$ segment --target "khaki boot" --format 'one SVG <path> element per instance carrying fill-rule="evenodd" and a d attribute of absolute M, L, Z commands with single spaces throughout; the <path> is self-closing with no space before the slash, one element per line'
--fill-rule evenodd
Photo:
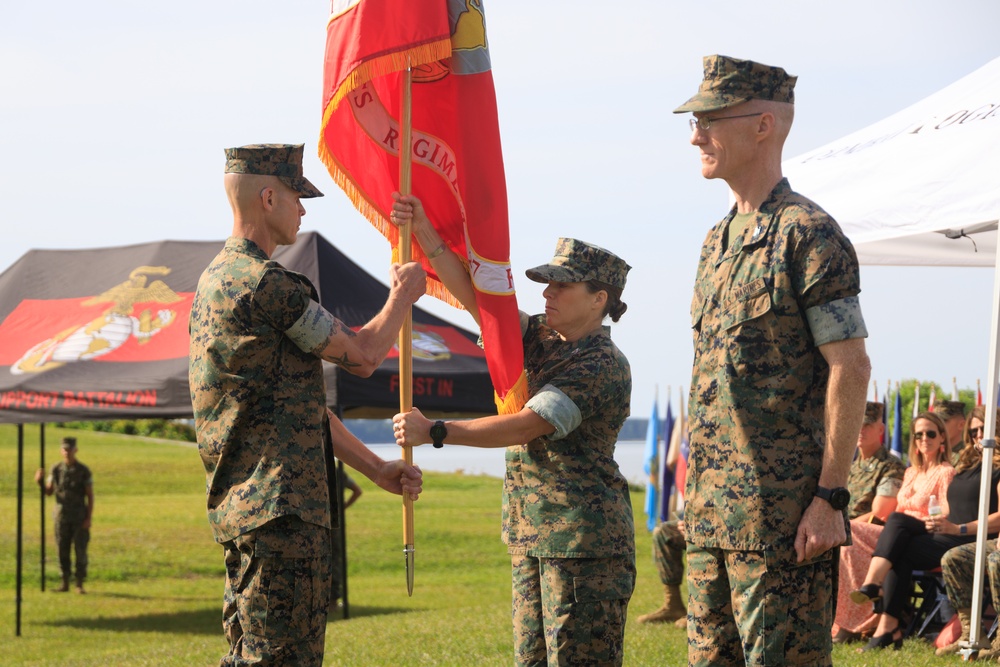
<path fill-rule="evenodd" d="M 975 654 L 973 659 L 978 660 L 992 660 L 1000 658 L 1000 631 L 994 637 L 990 648 L 984 649 Z"/>
<path fill-rule="evenodd" d="M 682 618 L 686 618 L 686 609 L 681 599 L 679 586 L 675 585 L 664 585 L 664 602 L 663 606 L 652 613 L 641 616 L 636 620 L 640 623 L 661 623 L 672 622 Z"/>
<path fill-rule="evenodd" d="M 958 609 L 957 612 L 961 625 L 961 635 L 956 641 L 943 647 L 936 649 L 935 655 L 942 656 L 958 653 L 961 647 L 960 644 L 969 640 L 971 628 L 971 609 L 966 608 L 964 609 Z M 980 643 L 984 643 L 985 635 L 983 628 L 980 628 L 981 638 Z"/>
<path fill-rule="evenodd" d="M 63 576 L 61 587 L 54 589 L 53 588 L 53 592 L 65 592 L 69 591 L 69 577 Z"/>
<path fill-rule="evenodd" d="M 76 589 L 75 589 L 77 594 L 84 594 L 85 592 L 83 585 L 83 579 L 78 577 L 76 580 Z"/>

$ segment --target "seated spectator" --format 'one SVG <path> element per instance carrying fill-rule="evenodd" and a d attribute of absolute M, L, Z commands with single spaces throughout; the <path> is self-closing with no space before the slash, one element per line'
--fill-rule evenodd
<path fill-rule="evenodd" d="M 957 463 L 959 454 L 965 445 L 963 435 L 966 423 L 966 405 L 960 401 L 947 400 L 936 403 L 933 410 L 944 422 L 948 440 L 950 459 L 953 465 Z"/>
<path fill-rule="evenodd" d="M 849 473 L 848 486 L 851 496 L 851 504 L 848 510 L 849 519 L 861 522 L 875 522 L 882 523 L 897 507 L 897 495 L 903 482 L 905 465 L 882 445 L 885 428 L 882 420 L 884 407 L 880 402 L 867 402 L 864 420 L 858 436 L 858 451 Z"/>
<path fill-rule="evenodd" d="M 874 510 L 859 515 L 851 520 L 852 545 L 840 548 L 838 596 L 833 643 L 840 643 L 860 640 L 863 633 L 873 630 L 877 621 L 870 602 L 860 605 L 850 604 L 849 592 L 860 587 L 868 571 L 872 554 L 886 519 L 894 510 L 919 519 L 926 518 L 929 498 L 933 495 L 943 501 L 955 471 L 946 457 L 943 437 L 939 435 L 934 442 L 941 446 L 930 448 L 926 457 L 913 435 L 916 431 L 943 427 L 939 420 L 916 419 L 911 426 L 911 438 L 909 452 L 911 467 L 907 468 L 881 445 L 881 434 L 883 430 L 881 403 L 869 403 L 858 441 L 859 454 L 851 466 L 849 482 L 853 502 L 874 496 L 874 501 L 868 501 Z M 867 494 L 855 487 L 863 482 L 878 491 Z"/>
<path fill-rule="evenodd" d="M 974 541 L 978 522 L 980 476 L 979 455 L 970 457 L 969 466 L 957 470 L 947 492 L 946 503 L 942 503 L 943 514 L 922 520 L 896 511 L 890 515 L 876 545 L 864 585 L 851 593 L 851 600 L 858 604 L 882 601 L 883 607 L 874 636 L 861 651 L 891 646 L 898 650 L 902 644 L 902 630 L 899 619 L 911 593 L 913 570 L 931 570 L 941 565 L 941 560 L 948 549 Z M 927 459 L 945 447 L 942 421 L 933 413 L 920 413 L 914 422 L 913 435 L 922 456 Z M 1000 468 L 993 472 L 988 523 L 991 534 L 1000 528 L 1000 513 L 998 509 L 998 493 L 1000 489 Z"/>
<path fill-rule="evenodd" d="M 960 644 L 970 638 L 972 600 L 976 547 L 975 541 L 949 550 L 942 559 L 942 575 L 949 600 L 959 616 L 962 630 L 961 635 L 955 642 L 937 649 L 936 654 L 940 656 L 955 653 L 960 649 Z M 973 409 L 964 431 L 964 445 L 958 465 L 960 469 L 981 465 L 982 440 L 984 434 L 985 406 L 980 405 Z M 987 571 L 993 601 L 1000 601 L 1000 553 L 995 540 L 986 542 Z M 993 639 L 991 648 L 980 652 L 977 659 L 991 659 L 1000 657 L 1000 632 Z M 994 450 L 994 471 L 1000 468 L 1000 452 Z M 1000 421 L 1000 409 L 996 417 Z"/>

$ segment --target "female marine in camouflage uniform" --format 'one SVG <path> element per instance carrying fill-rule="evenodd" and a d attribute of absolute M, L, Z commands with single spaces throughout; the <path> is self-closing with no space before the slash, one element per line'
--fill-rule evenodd
<path fill-rule="evenodd" d="M 613 253 L 574 239 L 559 239 L 553 261 L 525 272 L 532 281 L 547 283 L 545 315 L 520 316 L 530 399 L 519 413 L 471 420 L 432 423 L 416 409 L 394 417 L 397 443 L 404 446 L 446 442 L 481 447 L 507 447 L 502 533 L 512 559 L 515 659 L 517 665 L 622 665 L 626 609 L 635 584 L 634 527 L 627 483 L 612 457 L 618 434 L 629 413 L 631 378 L 629 364 L 601 324 L 608 314 L 616 323 L 627 307 L 619 300 L 630 267 Z M 398 224 L 412 218 L 414 234 L 444 284 L 479 322 L 479 315 L 468 270 L 462 260 L 444 245 L 415 197 L 396 197 L 393 218 Z"/>

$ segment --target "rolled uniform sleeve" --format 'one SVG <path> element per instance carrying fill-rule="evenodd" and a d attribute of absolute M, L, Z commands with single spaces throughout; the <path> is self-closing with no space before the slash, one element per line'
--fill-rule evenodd
<path fill-rule="evenodd" d="M 818 347 L 831 342 L 856 338 L 866 338 L 868 334 L 861 311 L 859 299 L 855 296 L 841 299 L 807 309 L 805 313 L 814 340 L 814 344 Z"/>
<path fill-rule="evenodd" d="M 302 351 L 317 355 L 324 349 L 333 333 L 335 324 L 334 317 L 320 304 L 311 298 L 301 316 L 285 333 Z"/>
<path fill-rule="evenodd" d="M 557 430 L 548 436 L 549 440 L 560 440 L 579 426 L 582 421 L 582 415 L 580 410 L 570 397 L 552 384 L 547 384 L 526 403 L 527 407 L 544 419 Z"/>

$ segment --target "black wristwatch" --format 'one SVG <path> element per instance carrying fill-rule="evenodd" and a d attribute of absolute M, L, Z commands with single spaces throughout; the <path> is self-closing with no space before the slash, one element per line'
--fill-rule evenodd
<path fill-rule="evenodd" d="M 448 432 L 443 420 L 437 420 L 430 428 L 429 433 L 432 439 L 433 445 L 436 448 L 443 448 L 444 439 L 447 437 Z"/>
<path fill-rule="evenodd" d="M 829 489 L 819 486 L 817 486 L 815 495 L 829 503 L 834 510 L 843 510 L 849 505 L 851 497 L 849 490 L 843 487 L 838 487 Z"/>

